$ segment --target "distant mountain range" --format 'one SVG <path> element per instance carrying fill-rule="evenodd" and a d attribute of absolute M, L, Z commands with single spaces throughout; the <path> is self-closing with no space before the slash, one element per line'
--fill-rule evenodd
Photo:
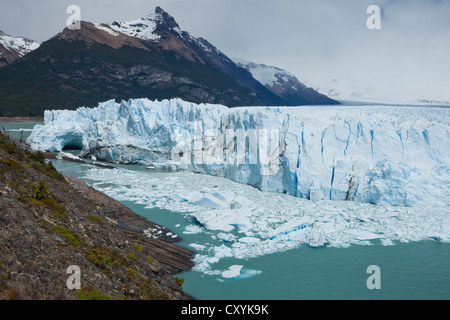
<path fill-rule="evenodd" d="M 370 82 L 365 79 L 359 79 L 340 76 L 331 79 L 328 83 L 325 80 L 320 87 L 315 90 L 325 94 L 331 98 L 346 104 L 359 104 L 363 103 L 382 104 L 433 105 L 450 105 L 450 96 L 447 91 L 437 88 L 428 88 L 427 92 L 420 92 L 413 90 L 402 94 L 401 90 L 395 88 L 386 92 L 375 83 Z"/>
<path fill-rule="evenodd" d="M 81 106 L 96 106 L 98 102 L 111 99 L 119 100 L 132 98 L 167 99 L 176 97 L 196 103 L 217 103 L 229 106 L 290 106 L 310 104 L 337 104 L 339 103 L 300 83 L 294 76 L 280 69 L 249 63 L 234 62 L 205 39 L 192 37 L 188 32 L 181 30 L 175 19 L 158 6 L 154 14 L 129 22 L 114 22 L 110 24 L 98 24 L 82 21 L 80 30 L 65 29 L 60 33 L 39 45 L 34 42 L 29 42 L 28 50 L 22 49 L 20 57 L 10 58 L 0 70 L 0 116 L 41 116 L 44 110 L 57 108 L 74 109 Z M 276 81 L 269 85 L 254 71 L 263 68 L 279 71 L 274 75 Z M 20 41 L 16 41 L 17 45 L 9 47 L 22 48 Z"/>

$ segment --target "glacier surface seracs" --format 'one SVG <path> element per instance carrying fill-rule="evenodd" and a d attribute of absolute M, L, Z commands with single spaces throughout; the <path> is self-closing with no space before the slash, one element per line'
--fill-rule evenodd
<path fill-rule="evenodd" d="M 262 191 L 283 193 L 313 200 L 349 200 L 380 205 L 409 206 L 447 206 L 450 202 L 450 109 L 444 108 L 394 106 L 246 107 L 231 109 L 221 105 L 195 104 L 178 99 L 158 101 L 143 99 L 132 99 L 118 103 L 113 100 L 101 103 L 97 108 L 80 108 L 74 111 L 58 110 L 45 112 L 45 124 L 36 126 L 28 140 L 32 148 L 59 152 L 69 145 L 75 145 L 82 149 L 81 156 L 117 163 L 140 163 L 159 168 L 183 169 L 226 178 L 256 187 Z M 219 207 L 223 199 L 213 199 Z M 238 150 L 246 150 L 243 155 Z"/>

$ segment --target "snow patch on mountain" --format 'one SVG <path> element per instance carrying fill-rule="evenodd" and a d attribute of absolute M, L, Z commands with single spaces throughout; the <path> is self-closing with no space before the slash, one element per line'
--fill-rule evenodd
<path fill-rule="evenodd" d="M 239 66 L 249 70 L 253 77 L 265 86 L 269 87 L 271 90 L 277 83 L 284 82 L 288 82 L 294 79 L 296 80 L 293 82 L 299 82 L 292 85 L 295 87 L 291 88 L 295 90 L 299 89 L 298 83 L 303 86 L 296 78 L 294 75 L 280 68 L 263 64 L 259 64 L 242 59 L 236 58 L 231 59 Z"/>
<path fill-rule="evenodd" d="M 34 41 L 26 39 L 27 38 L 17 37 L 12 37 L 0 31 L 0 45 L 4 46 L 6 49 L 18 54 L 20 58 L 21 57 L 30 52 L 37 49 L 40 45 L 40 44 Z M 0 51 L 0 55 L 1 57 L 1 53 Z"/>
<path fill-rule="evenodd" d="M 114 30 L 125 34 L 131 36 L 146 40 L 159 40 L 161 37 L 157 34 L 155 32 L 157 25 L 157 21 L 162 19 L 161 15 L 157 13 L 153 13 L 148 15 L 145 17 L 137 19 L 127 22 L 121 22 L 115 21 L 109 26 Z"/>
<path fill-rule="evenodd" d="M 314 105 L 320 104 L 325 105 L 333 105 L 338 104 L 337 101 L 333 100 L 326 96 L 300 82 L 295 75 L 280 68 L 263 64 L 259 64 L 241 59 L 234 58 L 233 61 L 240 67 L 245 69 L 250 72 L 253 77 L 273 93 L 284 100 L 287 106 Z"/>
<path fill-rule="evenodd" d="M 277 80 L 277 74 L 284 73 L 285 71 L 279 68 L 262 64 L 258 64 L 242 59 L 236 58 L 231 59 L 239 66 L 247 69 L 251 73 L 253 77 L 265 86 L 272 87 Z"/>
<path fill-rule="evenodd" d="M 114 36 L 118 36 L 121 34 L 119 33 L 114 31 L 111 27 L 104 24 L 95 24 L 95 27 L 110 34 Z"/>

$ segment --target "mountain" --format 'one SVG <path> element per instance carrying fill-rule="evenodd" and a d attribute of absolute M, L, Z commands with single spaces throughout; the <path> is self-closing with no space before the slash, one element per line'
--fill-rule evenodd
<path fill-rule="evenodd" d="M 286 105 L 291 106 L 305 105 L 310 104 L 314 105 L 319 104 L 332 104 L 330 105 L 339 104 L 338 102 L 320 93 L 313 89 L 306 86 L 302 83 L 292 74 L 280 68 L 263 64 L 259 64 L 245 60 L 236 58 L 232 60 L 239 66 L 249 71 L 256 80 L 257 80 L 272 92 L 282 99 L 286 101 Z"/>
<path fill-rule="evenodd" d="M 248 105 L 291 105 L 288 101 L 271 91 L 254 78 L 248 70 L 239 66 L 203 38 L 195 38 L 185 31 L 181 30 L 175 19 L 158 6 L 154 13 L 139 19 L 127 22 L 114 21 L 110 24 L 98 24 L 82 21 L 80 30 L 71 30 L 67 28 L 15 63 L 0 70 L 0 115 L 6 116 L 23 115 L 31 116 L 42 115 L 44 110 L 59 108 L 75 109 L 80 106 L 94 107 L 100 101 L 114 99 L 119 100 L 132 98 L 167 99 L 176 97 L 196 103 L 206 103 L 223 104 L 230 107 Z"/>
<path fill-rule="evenodd" d="M 42 43 L 40 47 L 13 64 L 0 69 L 0 112 L 3 116 L 24 115 L 42 115 L 44 110 L 63 107 L 71 110 L 80 106 L 95 106 L 100 101 L 112 99 L 122 100 L 132 97 L 147 97 L 151 99 L 160 99 L 179 97 L 192 102 L 218 103 L 230 106 L 243 105 L 257 105 L 262 103 L 253 92 L 228 75 L 206 64 L 193 54 L 189 59 L 184 49 L 180 51 L 170 50 L 165 47 L 175 43 L 169 39 L 163 43 L 135 37 L 119 32 L 104 24 L 95 24 L 82 21 L 80 30 L 71 30 L 67 28 L 51 39 Z"/>
<path fill-rule="evenodd" d="M 189 60 L 199 61 L 203 64 L 207 65 L 226 74 L 239 82 L 239 84 L 249 89 L 256 95 L 260 101 L 254 104 L 272 105 L 284 105 L 286 102 L 281 99 L 266 88 L 259 82 L 246 70 L 238 66 L 229 58 L 205 39 L 200 37 L 198 38 L 194 37 L 187 32 L 180 29 L 174 18 L 158 6 L 155 13 L 143 18 L 128 22 L 114 22 L 109 26 L 117 31 L 146 40 L 152 40 L 160 44 L 164 49 L 173 52 L 179 57 L 183 57 Z"/>
<path fill-rule="evenodd" d="M 38 48 L 40 43 L 24 38 L 18 37 L 11 37 L 0 30 L 0 68 L 5 66 L 22 57 L 26 54 Z"/>

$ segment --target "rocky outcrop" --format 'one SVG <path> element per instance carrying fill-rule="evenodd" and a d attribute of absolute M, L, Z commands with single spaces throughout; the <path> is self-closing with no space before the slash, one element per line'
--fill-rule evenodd
<path fill-rule="evenodd" d="M 59 174 L 50 163 L 45 163 L 43 154 L 25 150 L 2 134 L 0 140 L 0 299 L 191 299 L 182 289 L 180 281 L 176 281 L 173 274 L 190 269 L 192 252 L 173 244 L 173 238 L 166 235 L 157 239 L 144 235 L 144 231 L 149 232 L 154 229 L 169 231 L 142 218 L 115 200 L 91 188 L 79 180 Z M 66 287 L 67 267 L 77 265 L 81 271 L 81 290 L 71 290 Z"/>

